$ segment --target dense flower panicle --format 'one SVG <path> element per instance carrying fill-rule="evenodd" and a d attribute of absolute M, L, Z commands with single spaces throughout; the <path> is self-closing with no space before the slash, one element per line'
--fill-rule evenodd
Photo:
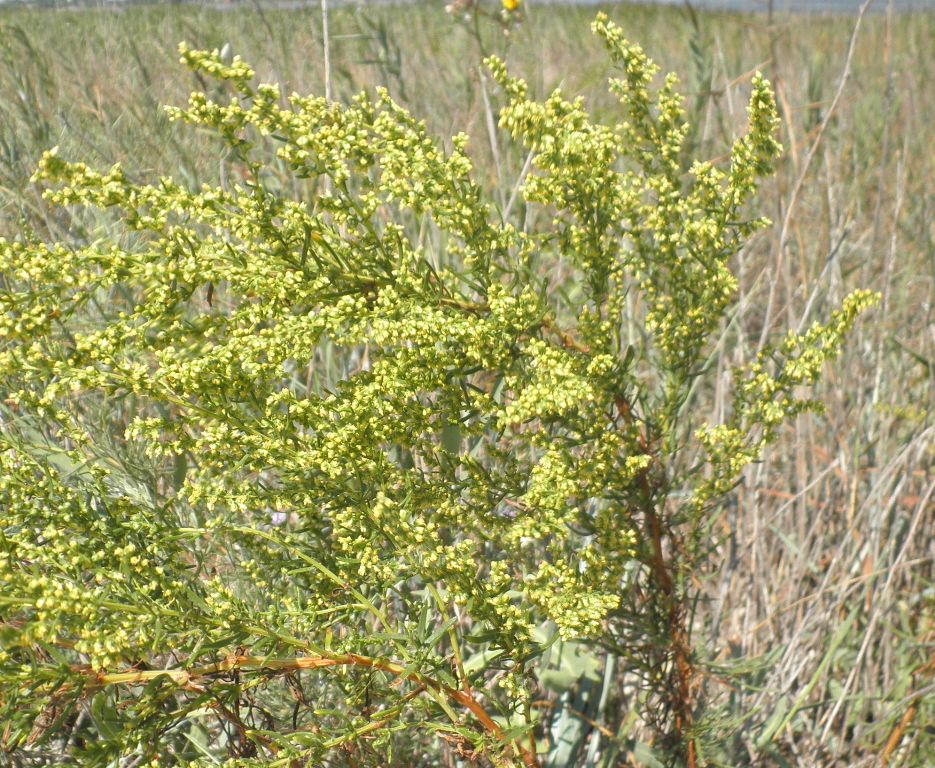
<path fill-rule="evenodd" d="M 878 295 L 866 290 L 856 290 L 845 299 L 840 310 L 834 311 L 826 324 L 815 323 L 804 333 L 789 332 L 778 349 L 766 348 L 750 363 L 733 374 L 737 382 L 734 410 L 728 423 L 702 427 L 695 433 L 705 452 L 711 475 L 695 487 L 691 505 L 699 510 L 726 493 L 735 483 L 742 469 L 760 456 L 762 449 L 776 437 L 778 428 L 788 419 L 806 410 L 821 410 L 821 404 L 814 400 L 800 397 L 798 391 L 801 386 L 813 384 L 819 377 L 825 362 L 837 356 L 847 333 L 851 330 L 861 312 L 875 305 L 879 299 Z M 774 362 L 778 351 L 780 363 Z"/>
<path fill-rule="evenodd" d="M 253 85 L 254 71 L 238 58 L 180 47 L 182 62 L 227 88 L 229 101 L 197 92 L 170 117 L 217 132 L 236 162 L 237 175 L 226 186 L 190 189 L 168 178 L 139 185 L 118 166 L 102 173 L 47 152 L 35 174 L 51 204 L 109 210 L 124 228 L 120 240 L 46 245 L 28 237 L 0 244 L 0 387 L 3 397 L 0 467 L 0 597 L 6 638 L 0 652 L 0 709 L 13 724 L 9 743 L 24 743 L 32 730 L 28 702 L 79 696 L 88 669 L 103 677 L 129 665 L 183 663 L 189 669 L 240 647 L 256 657 L 319 653 L 344 658 L 396 659 L 406 672 L 384 682 L 386 700 L 408 702 L 406 684 L 431 678 L 429 707 L 447 690 L 470 690 L 452 636 L 493 662 L 472 671 L 474 686 L 499 679 L 485 694 L 507 715 L 527 712 L 543 630 L 571 641 L 607 633 L 652 550 L 636 511 L 658 502 L 648 489 L 684 485 L 687 510 L 699 514 L 726 492 L 787 417 L 810 405 L 795 390 L 814 381 L 871 295 L 855 293 L 829 323 L 790 337 L 738 374 L 736 408 L 729 422 L 696 431 L 708 470 L 683 478 L 674 416 L 736 291 L 728 261 L 763 220 L 744 221 L 742 209 L 778 155 L 776 109 L 766 80 L 753 79 L 748 133 L 734 144 L 728 169 L 684 161 L 685 115 L 673 75 L 654 90 L 657 67 L 602 14 L 594 23 L 621 74 L 609 84 L 625 108 L 622 123 L 603 126 L 557 91 L 541 102 L 494 57 L 487 62 L 505 100 L 499 124 L 534 152 L 521 195 L 553 213 L 550 231 L 522 231 L 496 217 L 474 177 L 463 134 L 445 149 L 385 91 L 342 104 Z M 175 677 L 153 677 L 142 704 L 113 739 L 118 751 L 138 749 L 132 729 L 169 727 L 166 699 L 185 688 Z M 333 734 L 327 728 L 276 741 L 282 754 L 319 755 Z M 549 266 L 571 263 L 580 290 L 555 297 L 547 291 Z M 642 301 L 645 337 L 629 338 L 622 321 L 632 293 Z M 285 163 L 301 194 L 289 196 L 268 165 Z"/>

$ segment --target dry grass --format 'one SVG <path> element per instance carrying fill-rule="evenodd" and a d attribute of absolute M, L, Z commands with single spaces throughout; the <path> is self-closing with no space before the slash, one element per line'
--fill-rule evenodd
<path fill-rule="evenodd" d="M 744 119 L 745 91 L 753 69 L 762 68 L 778 88 L 787 153 L 780 173 L 763 197 L 764 211 L 777 222 L 740 256 L 741 303 L 712 357 L 718 385 L 699 394 L 695 407 L 722 412 L 726 371 L 752 354 L 766 334 L 820 319 L 852 287 L 881 290 L 885 301 L 853 338 L 844 357 L 831 369 L 819 397 L 829 406 L 824 416 L 802 416 L 747 476 L 716 526 L 718 542 L 696 617 L 696 634 L 719 653 L 718 665 L 750 670 L 727 687 L 717 664 L 710 667 L 710 705 L 739 724 L 733 764 L 814 766 L 931 765 L 935 757 L 935 399 L 935 186 L 935 14 L 867 16 L 855 39 L 849 79 L 840 84 L 855 20 L 841 17 L 746 17 L 648 8 L 607 8 L 664 68 L 681 72 L 695 129 L 691 139 L 700 154 L 720 155 Z M 26 181 L 41 150 L 60 143 L 63 155 L 102 164 L 118 161 L 139 174 L 173 173 L 194 182 L 215 180 L 220 171 L 214 145 L 166 123 L 157 105 L 181 102 L 197 84 L 174 61 L 177 41 L 218 48 L 226 42 L 258 67 L 261 76 L 300 91 L 324 92 L 321 26 L 318 10 L 218 12 L 194 8 L 151 7 L 119 12 L 0 12 L 0 234 L 10 235 L 25 226 L 60 238 L 74 222 L 50 219 Z M 487 139 L 486 108 L 475 65 L 479 56 L 475 42 L 434 3 L 426 8 L 331 10 L 331 65 L 335 96 L 342 99 L 362 86 L 383 83 L 441 136 L 463 129 L 474 136 L 479 162 L 491 186 L 511 190 L 525 158 Z M 595 113 L 613 109 L 603 89 L 606 62 L 587 30 L 594 8 L 539 7 L 510 40 L 509 57 L 541 94 L 561 81 L 567 91 L 588 93 Z M 627 707 L 620 696 L 608 706 Z M 491 34 L 492 48 L 505 43 Z"/>

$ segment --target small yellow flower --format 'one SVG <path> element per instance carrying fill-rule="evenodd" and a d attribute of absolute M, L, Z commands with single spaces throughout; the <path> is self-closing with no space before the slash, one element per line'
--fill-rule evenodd
<path fill-rule="evenodd" d="M 521 3 L 521 0 L 502 0 L 502 5 L 504 9 L 511 12 L 517 10 Z"/>

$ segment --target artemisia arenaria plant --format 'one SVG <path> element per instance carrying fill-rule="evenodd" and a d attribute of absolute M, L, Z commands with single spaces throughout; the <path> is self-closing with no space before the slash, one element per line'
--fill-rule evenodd
<path fill-rule="evenodd" d="M 503 101 L 499 125 L 533 153 L 519 198 L 548 212 L 546 226 L 529 231 L 503 218 L 474 179 L 465 134 L 441 143 L 383 90 L 342 104 L 258 84 L 244 61 L 181 47 L 182 60 L 230 100 L 195 93 L 169 116 L 220 137 L 232 171 L 225 186 L 191 188 L 169 177 L 142 185 L 118 165 L 102 173 L 48 151 L 34 176 L 51 205 L 100 209 L 117 223 L 76 243 L 0 242 L 0 422 L 0 744 L 26 761 L 54 753 L 62 764 L 111 765 L 121 756 L 156 765 L 439 765 L 442 752 L 481 764 L 535 766 L 550 760 L 540 675 L 557 642 L 610 652 L 640 681 L 633 705 L 657 733 L 654 749 L 673 764 L 700 765 L 698 717 L 703 702 L 688 618 L 691 572 L 706 555 L 711 512 L 787 417 L 815 404 L 802 398 L 872 295 L 853 293 L 827 323 L 784 339 L 734 375 L 734 406 L 721 424 L 696 423 L 683 407 L 737 291 L 729 260 L 764 220 L 745 218 L 745 205 L 779 154 L 776 110 L 767 81 L 753 78 L 748 127 L 724 163 L 684 162 L 685 117 L 673 75 L 656 87 L 657 67 L 602 14 L 593 25 L 613 59 L 621 122 L 601 125 L 559 91 L 538 102 L 496 57 L 486 61 Z M 569 272 L 563 291 L 547 290 L 557 264 Z"/>

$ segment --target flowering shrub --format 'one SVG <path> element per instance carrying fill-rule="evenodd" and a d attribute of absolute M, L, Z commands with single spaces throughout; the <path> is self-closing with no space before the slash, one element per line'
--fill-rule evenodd
<path fill-rule="evenodd" d="M 197 93 L 171 117 L 217 133 L 235 160 L 229 185 L 190 189 L 170 178 L 139 185 L 118 165 L 103 173 L 47 152 L 35 174 L 51 204 L 111 210 L 123 225 L 120 237 L 90 238 L 79 246 L 41 243 L 28 235 L 0 245 L 0 367 L 3 397 L 0 490 L 1 744 L 28 756 L 48 744 L 66 760 L 97 766 L 128 755 L 157 764 L 438 765 L 442 749 L 463 760 L 502 765 L 560 765 L 553 716 L 536 704 L 546 690 L 565 692 L 612 656 L 636 680 L 639 714 L 655 731 L 656 755 L 675 764 L 699 765 L 697 715 L 702 700 L 688 618 L 691 574 L 706 555 L 712 510 L 787 417 L 816 404 L 800 397 L 873 296 L 858 291 L 824 324 L 787 337 L 734 375 L 734 407 L 720 425 L 697 423 L 684 407 L 737 287 L 729 259 L 764 221 L 744 219 L 743 207 L 778 155 L 774 101 L 763 77 L 753 79 L 748 133 L 733 144 L 728 165 L 684 161 L 685 120 L 674 76 L 653 88 L 657 67 L 602 14 L 594 24 L 620 74 L 609 83 L 624 110 L 619 125 L 602 125 L 557 91 L 541 102 L 494 57 L 486 62 L 505 99 L 499 125 L 532 151 L 520 198 L 551 213 L 550 227 L 529 231 L 503 219 L 474 180 L 464 134 L 444 148 L 383 91 L 341 104 L 258 85 L 247 63 L 182 47 L 182 62 L 230 89 L 228 102 Z M 558 291 L 549 286 L 558 264 L 570 275 Z"/>

